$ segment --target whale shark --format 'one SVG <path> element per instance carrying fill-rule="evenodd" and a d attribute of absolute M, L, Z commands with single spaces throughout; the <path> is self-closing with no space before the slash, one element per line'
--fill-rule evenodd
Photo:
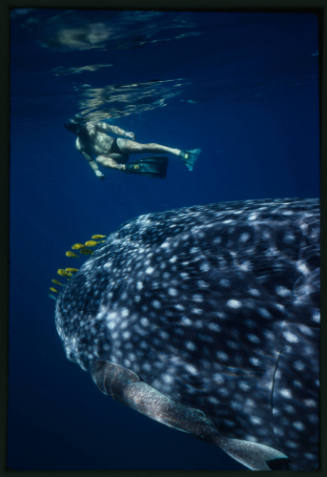
<path fill-rule="evenodd" d="M 255 470 L 289 469 L 294 471 L 319 469 L 319 358 L 320 286 L 320 211 L 318 199 L 264 199 L 191 206 L 173 210 L 142 215 L 126 223 L 103 240 L 57 295 L 55 310 L 55 324 L 67 357 L 89 373 L 100 391 L 161 423 L 216 445 L 248 469 Z"/>

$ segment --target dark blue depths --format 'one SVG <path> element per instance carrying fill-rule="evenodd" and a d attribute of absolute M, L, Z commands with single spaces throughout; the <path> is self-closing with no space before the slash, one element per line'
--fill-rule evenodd
<path fill-rule="evenodd" d="M 267 445 L 282 451 L 289 459 L 291 469 L 313 469 L 318 467 L 319 314 L 319 202 L 314 199 L 301 200 L 259 200 L 191 207 L 155 214 L 146 214 L 126 224 L 109 236 L 107 240 L 84 265 L 59 296 L 56 307 L 56 325 L 68 358 L 76 362 L 86 371 L 98 360 L 110 361 L 135 372 L 144 381 L 176 401 L 204 411 L 222 435 Z"/>

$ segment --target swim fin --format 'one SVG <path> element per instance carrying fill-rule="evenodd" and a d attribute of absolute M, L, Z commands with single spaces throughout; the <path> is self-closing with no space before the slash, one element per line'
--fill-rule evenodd
<path fill-rule="evenodd" d="M 181 158 L 184 163 L 189 170 L 190 171 L 192 171 L 195 163 L 201 151 L 201 149 L 197 148 L 199 149 L 195 149 L 183 151 L 181 153 Z"/>
<path fill-rule="evenodd" d="M 168 162 L 168 158 L 160 156 L 155 156 L 151 157 L 147 157 L 132 161 L 128 162 L 126 165 L 126 172 L 128 173 L 148 175 L 155 177 L 162 178 L 166 177 Z"/>

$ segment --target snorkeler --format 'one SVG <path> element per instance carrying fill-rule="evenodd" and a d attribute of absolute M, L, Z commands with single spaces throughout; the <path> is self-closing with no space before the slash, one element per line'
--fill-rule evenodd
<path fill-rule="evenodd" d="M 186 151 L 153 143 L 142 144 L 135 141 L 135 133 L 126 131 L 117 126 L 111 125 L 105 122 L 84 122 L 73 119 L 65 124 L 65 128 L 77 135 L 75 146 L 86 159 L 97 177 L 105 178 L 99 167 L 99 163 L 108 168 L 117 169 L 129 173 L 143 174 L 161 177 L 165 177 L 167 166 L 167 158 L 154 156 L 150 157 L 145 157 L 138 160 L 129 161 L 129 155 L 136 153 L 167 153 L 172 154 L 180 158 L 191 172 L 195 162 L 200 152 L 200 148 Z"/>

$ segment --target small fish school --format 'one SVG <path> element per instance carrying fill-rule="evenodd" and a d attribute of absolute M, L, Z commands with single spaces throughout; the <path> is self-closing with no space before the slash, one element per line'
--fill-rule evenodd
<path fill-rule="evenodd" d="M 91 249 L 105 242 L 106 235 L 100 234 L 96 234 L 92 235 L 91 239 L 83 243 L 76 243 L 71 246 L 71 250 L 65 251 L 65 256 L 69 258 L 82 258 L 83 256 L 92 255 L 95 249 Z M 69 281 L 71 278 L 79 269 L 74 267 L 69 267 L 65 268 L 59 268 L 56 273 L 61 277 Z M 59 293 L 58 287 L 62 287 L 66 285 L 66 282 L 62 282 L 54 278 L 50 280 L 56 287 L 52 285 L 49 288 L 50 292 L 48 296 L 52 299 L 56 300 L 57 298 L 55 294 Z"/>

